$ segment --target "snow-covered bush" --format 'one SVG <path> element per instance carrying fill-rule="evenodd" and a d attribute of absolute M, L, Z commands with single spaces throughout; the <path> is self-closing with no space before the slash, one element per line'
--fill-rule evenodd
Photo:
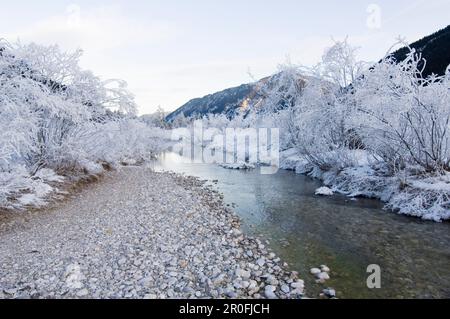
<path fill-rule="evenodd" d="M 425 64 L 420 55 L 412 49 L 406 59 L 399 63 L 388 57 L 367 71 L 355 84 L 354 94 L 358 108 L 354 118 L 355 128 L 364 139 L 364 145 L 385 160 L 395 170 L 403 169 L 408 165 L 420 165 L 427 173 L 450 171 L 450 83 L 447 77 L 432 76 L 427 78 L 422 78 L 422 72 Z"/>
<path fill-rule="evenodd" d="M 448 177 L 450 170 L 450 67 L 445 76 L 432 76 L 425 79 L 421 74 L 427 63 L 412 49 L 404 61 L 395 61 L 389 55 L 377 63 L 371 65 L 357 60 L 355 49 L 345 39 L 326 50 L 321 62 L 314 69 L 287 64 L 271 77 L 259 82 L 257 99 L 231 119 L 223 115 L 211 115 L 203 119 L 205 129 L 214 129 L 217 136 L 224 133 L 225 128 L 280 128 L 281 167 L 322 179 L 327 186 L 351 197 L 361 196 L 378 198 L 386 202 L 386 207 L 401 213 L 438 221 L 450 218 L 450 193 Z M 211 142 L 199 141 L 203 146 L 222 151 L 224 141 L 211 138 Z M 234 149 L 234 145 L 226 145 L 228 149 Z"/>
<path fill-rule="evenodd" d="M 404 61 L 395 61 L 389 56 L 365 70 L 351 55 L 355 53 L 347 43 L 337 43 L 332 49 L 328 50 L 314 77 L 309 81 L 292 113 L 295 120 L 295 148 L 299 156 L 307 160 L 312 166 L 306 173 L 324 180 L 327 185 L 350 196 L 362 196 L 379 198 L 387 203 L 386 207 L 401 213 L 438 221 L 450 218 L 450 194 L 448 179 L 450 168 L 450 88 L 449 75 L 424 78 L 422 72 L 426 62 L 412 49 Z M 446 182 L 441 180 L 447 175 Z"/>
<path fill-rule="evenodd" d="M 424 219 L 436 221 L 446 220 L 450 219 L 450 174 L 448 174 L 432 177 L 422 178 L 414 177 L 410 179 L 400 192 L 395 192 L 387 203 L 387 208 L 395 210 L 402 214 L 410 215 L 420 217 Z"/>
<path fill-rule="evenodd" d="M 265 92 L 269 97 L 265 103 L 275 104 L 287 93 L 289 107 L 284 110 L 262 104 L 269 112 L 254 111 L 258 118 L 252 123 L 260 123 L 270 118 L 275 126 L 281 128 L 282 148 L 291 150 L 282 153 L 281 163 L 285 167 L 323 180 L 325 184 L 340 192 L 352 197 L 361 196 L 378 198 L 386 202 L 386 207 L 401 213 L 438 221 L 450 218 L 450 195 L 448 176 L 450 169 L 450 72 L 443 76 L 422 77 L 422 71 L 427 63 L 412 49 L 404 61 L 394 61 L 389 55 L 381 61 L 370 66 L 357 60 L 355 49 L 343 40 L 326 51 L 321 63 L 314 68 L 289 67 L 286 75 L 277 77 L 282 81 Z M 293 90 L 294 77 L 305 81 L 301 90 Z"/>
<path fill-rule="evenodd" d="M 356 61 L 355 50 L 346 42 L 337 42 L 331 48 L 327 49 L 320 64 L 313 68 L 298 68 L 302 79 L 306 79 L 302 88 L 296 94 L 295 104 L 280 117 L 276 122 L 281 124 L 283 131 L 281 135 L 285 141 L 280 144 L 286 147 L 294 147 L 311 163 L 323 170 L 334 169 L 338 170 L 355 165 L 357 160 L 351 150 L 363 148 L 352 126 L 351 116 L 355 109 L 351 92 L 349 86 L 359 75 L 363 68 L 363 63 Z"/>
<path fill-rule="evenodd" d="M 102 171 L 102 163 L 114 164 L 129 158 L 145 159 L 160 147 L 160 139 L 164 134 L 162 130 L 154 129 L 135 119 L 136 107 L 133 96 L 126 90 L 126 83 L 120 80 L 103 81 L 88 71 L 83 71 L 79 66 L 80 51 L 69 53 L 61 52 L 57 46 L 44 47 L 34 44 L 24 45 L 20 43 L 12 45 L 4 41 L 0 42 L 0 207 L 18 208 L 29 205 L 41 205 L 45 203 L 45 199 L 53 190 L 53 185 L 63 180 L 55 174 L 70 176 L 81 172 L 98 173 Z"/>

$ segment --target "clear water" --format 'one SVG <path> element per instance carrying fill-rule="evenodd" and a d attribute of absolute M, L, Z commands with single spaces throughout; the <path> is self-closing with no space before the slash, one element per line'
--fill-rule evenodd
<path fill-rule="evenodd" d="M 224 196 L 225 203 L 235 205 L 234 210 L 242 218 L 244 231 L 270 241 L 271 248 L 285 261 L 305 279 L 308 297 L 317 297 L 320 291 L 326 287 L 333 287 L 337 292 L 339 298 L 450 298 L 450 224 L 427 222 L 421 220 L 384 211 L 379 201 L 366 199 L 350 200 L 344 196 L 318 197 L 314 195 L 315 190 L 321 186 L 319 181 L 287 171 L 280 170 L 276 175 L 261 175 L 258 170 L 246 171 L 227 170 L 215 165 L 201 164 L 186 164 L 178 154 L 166 153 L 152 165 L 154 169 L 160 171 L 172 171 L 198 177 L 211 182 Z M 381 289 L 368 289 L 366 283 L 368 275 L 366 271 L 369 264 L 381 265 L 382 285 Z M 325 264 L 331 268 L 331 279 L 325 285 L 317 284 L 309 272 L 310 268 Z"/>

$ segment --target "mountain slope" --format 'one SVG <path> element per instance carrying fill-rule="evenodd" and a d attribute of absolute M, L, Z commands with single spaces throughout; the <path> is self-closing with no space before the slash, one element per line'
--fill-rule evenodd
<path fill-rule="evenodd" d="M 208 95 L 202 98 L 193 99 L 166 117 L 167 121 L 171 122 L 178 116 L 182 114 L 186 117 L 200 117 L 209 114 L 225 114 L 231 117 L 235 115 L 238 109 L 245 106 L 248 102 L 249 99 L 253 99 L 258 96 L 257 89 L 257 83 L 253 83 L 249 84 L 244 84 L 237 87 L 227 89 L 223 91 Z"/>
<path fill-rule="evenodd" d="M 231 119 L 239 113 L 245 113 L 254 108 L 260 110 L 264 110 L 269 103 L 272 110 L 281 109 L 287 107 L 298 94 L 289 91 L 292 89 L 302 90 L 309 78 L 297 73 L 294 76 L 291 71 L 285 70 L 250 84 L 245 84 L 209 95 L 202 98 L 193 99 L 171 114 L 167 116 L 166 120 L 171 123 L 179 116 L 191 117 L 195 118 L 202 117 L 208 114 L 224 114 Z M 269 101 L 269 96 L 268 91 L 276 90 L 280 95 L 278 99 Z"/>

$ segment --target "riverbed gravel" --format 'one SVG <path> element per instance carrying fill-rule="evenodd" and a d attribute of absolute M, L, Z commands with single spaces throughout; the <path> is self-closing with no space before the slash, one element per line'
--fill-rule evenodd
<path fill-rule="evenodd" d="M 304 292 L 304 285 L 295 272 L 289 272 L 286 266 L 261 240 L 244 235 L 241 231 L 239 218 L 223 204 L 221 195 L 196 178 L 167 173 L 157 173 L 143 167 L 124 167 L 109 173 L 99 182 L 89 185 L 83 190 L 51 208 L 39 211 L 24 213 L 1 220 L 0 226 L 0 298 L 144 298 L 148 299 L 171 298 L 301 298 Z"/>

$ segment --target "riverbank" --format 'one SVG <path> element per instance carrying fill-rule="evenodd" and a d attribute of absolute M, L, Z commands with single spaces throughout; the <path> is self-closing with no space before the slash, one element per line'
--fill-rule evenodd
<path fill-rule="evenodd" d="M 224 196 L 224 200 L 241 219 L 241 227 L 246 234 L 260 238 L 270 238 L 270 248 L 289 264 L 291 269 L 299 271 L 300 277 L 304 279 L 308 297 L 318 297 L 322 290 L 331 287 L 336 290 L 339 299 L 354 298 L 447 298 L 450 294 L 450 270 L 447 266 L 449 261 L 450 224 L 425 221 L 385 211 L 380 200 L 361 198 L 350 199 L 346 196 L 339 194 L 332 196 L 316 196 L 315 191 L 323 185 L 321 181 L 292 171 L 280 169 L 276 175 L 262 175 L 259 170 L 228 170 L 213 164 L 197 164 L 187 163 L 180 155 L 173 153 L 165 153 L 154 163 L 153 168 L 158 171 L 172 171 L 209 181 Z M 383 289 L 368 289 L 366 284 L 368 274 L 367 267 L 373 263 L 382 266 Z M 323 285 L 318 285 L 309 270 L 325 263 L 331 269 L 330 280 Z"/>
<path fill-rule="evenodd" d="M 308 161 L 293 148 L 280 153 L 280 168 L 289 170 L 321 180 L 333 192 L 342 194 L 353 199 L 358 197 L 378 199 L 385 204 L 385 209 L 400 214 L 420 218 L 427 221 L 442 222 L 450 220 L 450 173 L 440 175 L 426 174 L 417 167 L 412 167 L 394 175 L 388 171 L 384 165 L 375 163 L 373 159 L 367 152 L 360 150 L 347 151 L 347 160 L 353 164 L 345 168 L 324 171 Z M 329 154 L 330 158 L 338 158 L 337 154 Z"/>
<path fill-rule="evenodd" d="M 52 208 L 12 216 L 3 221 L 0 230 L 0 298 L 277 298 L 300 298 L 303 294 L 303 282 L 297 279 L 297 275 L 286 270 L 286 265 L 260 241 L 243 235 L 239 228 L 239 219 L 223 205 L 221 196 L 196 178 L 167 173 L 156 173 L 142 167 L 124 167 L 107 174 L 101 181 L 87 186 L 85 190 Z"/>

